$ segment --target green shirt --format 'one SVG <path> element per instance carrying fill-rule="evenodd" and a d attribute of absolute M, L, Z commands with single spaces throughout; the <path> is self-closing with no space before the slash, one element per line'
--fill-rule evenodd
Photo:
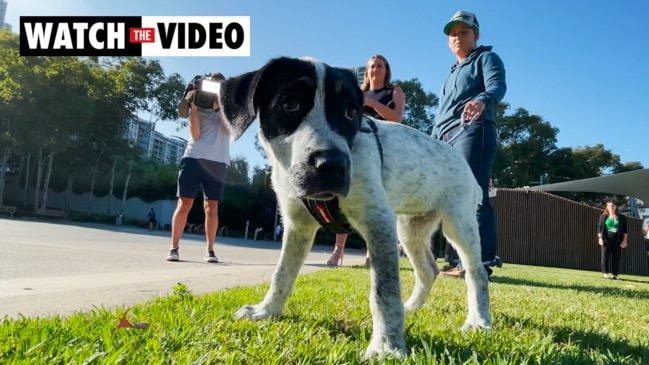
<path fill-rule="evenodd" d="M 611 233 L 616 233 L 618 228 L 619 222 L 620 221 L 616 218 L 607 217 L 605 223 L 607 231 Z"/>

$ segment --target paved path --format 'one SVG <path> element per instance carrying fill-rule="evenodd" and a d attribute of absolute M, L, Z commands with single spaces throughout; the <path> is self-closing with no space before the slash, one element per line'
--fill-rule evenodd
<path fill-rule="evenodd" d="M 16 318 L 21 314 L 25 316 L 69 315 L 75 312 L 91 310 L 95 307 L 127 306 L 171 293 L 173 286 L 180 282 L 188 286 L 192 292 L 197 294 L 269 281 L 280 253 L 280 243 L 218 237 L 215 249 L 220 264 L 207 264 L 202 261 L 204 253 L 204 236 L 185 234 L 181 243 L 181 262 L 165 262 L 164 258 L 168 251 L 170 232 L 150 232 L 145 229 L 53 221 L 46 222 L 0 218 L 0 319 L 6 316 Z M 325 267 L 331 247 L 314 246 L 301 272 L 308 273 Z M 363 264 L 364 251 L 347 249 L 345 265 Z"/>

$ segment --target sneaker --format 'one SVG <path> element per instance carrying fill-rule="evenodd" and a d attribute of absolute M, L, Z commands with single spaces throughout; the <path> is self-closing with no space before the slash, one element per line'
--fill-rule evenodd
<path fill-rule="evenodd" d="M 465 276 L 466 271 L 462 268 L 458 267 L 454 267 L 447 270 L 441 270 L 440 275 L 453 278 L 464 278 Z"/>
<path fill-rule="evenodd" d="M 170 250 L 168 255 L 166 258 L 167 261 L 179 261 L 179 257 L 178 248 L 174 248 Z"/>
<path fill-rule="evenodd" d="M 445 272 L 453 269 L 457 267 L 458 266 L 455 266 L 450 264 L 446 264 L 448 265 L 445 265 L 441 268 L 441 272 Z"/>
<path fill-rule="evenodd" d="M 618 280 L 619 278 L 619 276 L 618 275 L 614 275 L 613 278 L 613 280 Z"/>
<path fill-rule="evenodd" d="M 501 268 L 503 264 L 502 258 L 496 255 L 492 266 L 497 266 L 495 267 Z"/>
<path fill-rule="evenodd" d="M 219 262 L 217 257 L 215 255 L 214 251 L 207 251 L 209 252 L 205 255 L 204 260 L 206 262 L 218 263 Z"/>
<path fill-rule="evenodd" d="M 485 266 L 485 269 L 488 275 L 489 282 L 490 280 L 491 282 L 491 277 L 493 273 L 493 269 L 492 269 L 489 267 Z"/>
<path fill-rule="evenodd" d="M 608 273 L 604 273 L 603 276 L 603 278 L 608 279 L 609 279 L 609 277 Z"/>

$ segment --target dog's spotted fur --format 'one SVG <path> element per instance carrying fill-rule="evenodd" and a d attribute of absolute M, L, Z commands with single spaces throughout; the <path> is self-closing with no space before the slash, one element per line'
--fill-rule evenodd
<path fill-rule="evenodd" d="M 482 193 L 463 157 L 447 145 L 409 127 L 395 123 L 377 121 L 377 133 L 383 152 L 381 157 L 375 135 L 358 129 L 369 130 L 362 114 L 363 96 L 352 73 L 311 59 L 279 58 L 271 61 L 261 69 L 228 80 L 222 84 L 220 93 L 222 109 L 232 128 L 234 140 L 240 137 L 258 115 L 260 121 L 259 138 L 272 166 L 272 183 L 277 196 L 285 227 L 282 250 L 268 293 L 260 304 L 243 306 L 236 314 L 242 318 L 261 319 L 281 314 L 300 270 L 311 248 L 319 225 L 302 204 L 302 198 L 326 200 L 338 196 L 343 213 L 368 244 L 371 267 L 370 307 L 373 321 L 372 338 L 365 355 L 403 354 L 406 350 L 404 336 L 404 311 L 422 307 L 440 270 L 429 248 L 430 237 L 443 221 L 443 234 L 457 249 L 467 273 L 468 315 L 463 328 L 490 328 L 488 277 L 482 266 L 476 212 Z M 413 265 L 416 281 L 412 296 L 402 305 L 397 247 L 398 237 Z"/>

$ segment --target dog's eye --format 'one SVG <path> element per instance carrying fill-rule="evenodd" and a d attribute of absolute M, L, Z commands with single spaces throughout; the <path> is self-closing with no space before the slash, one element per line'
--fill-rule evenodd
<path fill-rule="evenodd" d="M 291 112 L 295 112 L 299 111 L 301 106 L 299 100 L 293 97 L 287 97 L 282 100 L 281 106 L 284 111 Z"/>
<path fill-rule="evenodd" d="M 356 117 L 358 112 L 357 109 L 351 106 L 348 106 L 345 111 L 345 117 L 350 120 L 354 120 Z"/>

